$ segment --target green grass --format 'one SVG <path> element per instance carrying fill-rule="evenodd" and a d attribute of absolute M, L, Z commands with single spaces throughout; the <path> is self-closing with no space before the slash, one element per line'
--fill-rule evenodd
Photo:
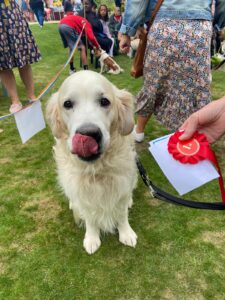
<path fill-rule="evenodd" d="M 87 255 L 82 246 L 84 229 L 76 227 L 65 197 L 57 186 L 54 161 L 52 155 L 53 136 L 48 128 L 39 133 L 24 145 L 22 146 L 13 117 L 0 122 L 0 158 L 0 299 L 16 300 L 21 299 L 69 299 L 198 299 L 224 299 L 225 289 L 225 254 L 225 221 L 224 212 L 195 210 L 171 205 L 152 198 L 140 179 L 134 194 L 134 205 L 130 213 L 130 223 L 138 235 L 138 244 L 134 250 L 119 243 L 117 235 L 106 235 L 102 237 L 102 247 L 92 256 Z M 51 77 L 60 69 L 67 59 L 67 52 L 62 46 L 55 23 L 41 29 L 34 25 L 32 29 L 42 54 L 42 60 L 33 66 L 37 94 L 43 88 Z M 152 181 L 167 191 L 175 193 L 148 152 L 147 141 L 166 134 L 166 130 L 153 119 L 148 125 L 146 142 L 136 147 Z M 126 72 L 118 76 L 106 76 L 120 88 L 126 88 L 134 94 L 141 88 L 142 79 L 135 80 L 129 76 L 130 58 L 121 55 L 116 59 Z M 188 198 L 205 201 L 219 201 L 220 197 L 217 182 L 213 182 L 185 196 Z M 212 90 L 214 99 L 225 94 L 225 74 L 221 72 L 214 72 Z M 224 141 L 222 140 L 214 146 L 224 175 L 225 171 Z M 9 98 L 0 96 L 0 115 L 7 114 L 9 105 Z M 67 68 L 51 91 L 54 93 L 67 76 Z M 26 100 L 22 83 L 18 77 L 18 88 L 22 100 Z M 76 53 L 76 67 L 80 65 Z M 44 107 L 50 93 L 43 100 Z"/>

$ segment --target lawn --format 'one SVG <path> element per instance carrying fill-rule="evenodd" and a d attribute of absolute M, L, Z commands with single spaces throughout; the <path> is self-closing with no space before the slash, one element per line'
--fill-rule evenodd
<path fill-rule="evenodd" d="M 117 235 L 102 235 L 102 246 L 94 255 L 89 256 L 82 247 L 84 229 L 76 227 L 67 200 L 57 185 L 52 149 L 54 140 L 48 127 L 22 146 L 13 117 L 0 122 L 0 200 L 0 299 L 18 300 L 49 299 L 69 300 L 74 299 L 136 299 L 224 299 L 225 291 L 225 253 L 225 212 L 195 210 L 173 205 L 153 199 L 140 179 L 134 194 L 134 205 L 130 212 L 130 222 L 138 237 L 138 242 L 135 250 L 119 243 Z M 31 27 L 42 54 L 42 60 L 33 66 L 37 94 L 43 89 L 48 81 L 65 63 L 68 53 L 62 46 L 56 24 L 48 24 L 41 30 L 36 24 Z M 147 149 L 147 142 L 167 133 L 168 131 L 152 119 L 148 126 L 145 143 L 137 145 L 137 150 L 153 182 L 165 190 L 176 194 L 159 169 Z M 120 88 L 125 88 L 134 94 L 141 88 L 142 79 L 135 80 L 130 77 L 129 72 L 131 62 L 129 58 L 121 55 L 116 59 L 125 70 L 123 74 L 116 76 L 106 76 Z M 218 183 L 215 181 L 190 193 L 185 197 L 198 201 L 220 201 Z M 213 75 L 212 91 L 214 100 L 225 94 L 225 73 L 217 71 Z M 213 145 L 225 178 L 224 139 Z M 67 68 L 50 92 L 43 99 L 43 111 L 50 93 L 54 93 L 69 73 Z M 9 99 L 0 95 L 0 116 L 8 113 Z M 26 99 L 22 83 L 18 77 L 18 86 L 22 101 Z M 77 53 L 75 66 L 80 67 Z"/>

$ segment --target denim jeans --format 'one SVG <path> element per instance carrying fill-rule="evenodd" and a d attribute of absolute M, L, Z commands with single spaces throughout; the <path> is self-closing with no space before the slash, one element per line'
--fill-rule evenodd
<path fill-rule="evenodd" d="M 44 11 L 43 9 L 38 7 L 39 8 L 33 8 L 33 11 L 36 17 L 38 22 L 40 25 L 41 26 L 43 26 L 44 20 Z"/>
<path fill-rule="evenodd" d="M 225 1 L 223 0 L 217 0 L 216 3 L 216 7 L 214 21 L 214 25 L 217 25 L 221 30 L 224 26 L 225 28 Z"/>

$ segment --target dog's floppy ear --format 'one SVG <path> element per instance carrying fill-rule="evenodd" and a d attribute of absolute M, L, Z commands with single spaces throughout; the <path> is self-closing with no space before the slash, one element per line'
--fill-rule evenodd
<path fill-rule="evenodd" d="M 119 124 L 119 130 L 120 134 L 125 136 L 126 135 L 130 134 L 132 132 L 134 125 L 134 115 L 133 109 L 134 103 L 134 99 L 131 93 L 127 92 L 128 91 L 116 89 L 116 97 L 119 99 L 118 104 Z"/>
<path fill-rule="evenodd" d="M 49 100 L 48 100 L 46 108 L 46 119 L 55 137 L 60 139 L 61 138 L 66 138 L 68 135 L 66 127 L 62 119 L 62 118 L 59 105 L 58 102 L 59 93 L 58 92 L 54 94 L 53 94 Z"/>

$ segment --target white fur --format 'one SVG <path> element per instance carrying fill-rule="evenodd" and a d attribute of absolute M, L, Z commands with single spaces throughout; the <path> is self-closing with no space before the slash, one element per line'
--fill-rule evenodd
<path fill-rule="evenodd" d="M 55 158 L 57 165 L 59 182 L 68 198 L 70 203 L 70 207 L 73 211 L 75 221 L 83 220 L 86 226 L 86 231 L 83 244 L 86 251 L 90 254 L 94 253 L 99 247 L 101 243 L 100 236 L 100 231 L 109 232 L 113 232 L 118 228 L 119 236 L 119 240 L 124 244 L 135 248 L 137 236 L 130 226 L 128 220 L 128 209 L 132 204 L 132 192 L 136 185 L 137 177 L 133 139 L 130 134 L 133 127 L 133 99 L 130 93 L 123 90 L 119 90 L 100 74 L 90 71 L 80 71 L 67 78 L 60 88 L 59 92 L 53 95 L 48 102 L 46 112 L 48 122 L 56 138 L 56 144 L 54 147 Z M 76 129 L 87 122 L 99 127 L 103 135 L 102 148 L 103 150 L 101 156 L 96 160 L 92 162 L 82 161 L 78 156 L 71 153 L 72 142 L 71 141 Z M 100 95 L 110 100 L 111 104 L 108 108 L 100 107 L 99 100 Z M 63 106 L 63 102 L 69 99 L 75 102 L 74 109 L 66 110 Z"/>

